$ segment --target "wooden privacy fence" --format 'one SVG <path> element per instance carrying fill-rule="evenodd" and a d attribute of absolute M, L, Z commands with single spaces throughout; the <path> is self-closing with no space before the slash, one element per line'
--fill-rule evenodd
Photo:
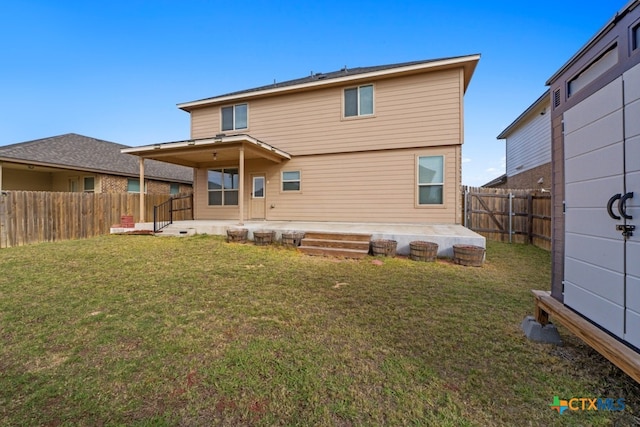
<path fill-rule="evenodd" d="M 469 187 L 463 187 L 463 210 L 464 225 L 468 228 L 479 233 L 492 240 L 519 243 L 530 243 L 547 250 L 551 249 L 551 194 L 533 190 L 518 190 Z"/>
<path fill-rule="evenodd" d="M 119 224 L 123 215 L 132 215 L 135 222 L 140 220 L 140 195 L 127 193 L 82 193 L 58 192 L 1 191 L 0 196 L 0 248 L 18 246 L 33 243 L 85 238 L 108 234 L 112 225 Z M 150 222 L 153 217 L 153 206 L 169 200 L 170 194 L 147 194 L 145 198 L 145 219 Z M 191 209 L 177 211 L 175 220 L 192 219 Z M 190 198 L 179 201 L 186 207 L 191 207 Z"/>

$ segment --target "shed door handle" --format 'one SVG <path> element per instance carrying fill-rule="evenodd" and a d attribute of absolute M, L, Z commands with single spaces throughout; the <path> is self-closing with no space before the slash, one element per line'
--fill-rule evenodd
<path fill-rule="evenodd" d="M 607 211 L 610 217 L 615 220 L 619 220 L 622 218 L 621 217 L 614 214 L 612 209 L 613 203 L 617 200 L 621 199 L 622 195 L 619 193 L 612 196 L 607 203 Z"/>
<path fill-rule="evenodd" d="M 621 197 L 618 203 L 618 209 L 622 217 L 629 220 L 633 219 L 632 215 L 628 215 L 626 212 L 626 203 L 627 199 L 632 198 L 633 198 L 633 192 L 629 192 L 627 193 Z"/>

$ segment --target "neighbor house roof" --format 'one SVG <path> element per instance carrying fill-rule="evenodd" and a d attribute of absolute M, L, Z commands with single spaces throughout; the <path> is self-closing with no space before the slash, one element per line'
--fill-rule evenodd
<path fill-rule="evenodd" d="M 19 143 L 0 147 L 0 161 L 24 163 L 50 167 L 135 177 L 139 177 L 139 161 L 137 157 L 121 153 L 121 149 L 128 148 L 128 146 L 81 135 L 71 133 L 63 135 Z M 192 183 L 193 179 L 193 169 L 185 167 L 152 160 L 147 160 L 145 164 L 145 176 L 150 179 L 175 182 Z"/>
<path fill-rule="evenodd" d="M 480 57 L 479 53 L 472 55 L 434 59 L 373 66 L 350 68 L 345 67 L 339 70 L 326 73 L 312 73 L 305 77 L 234 92 L 194 101 L 178 104 L 178 108 L 188 111 L 197 107 L 231 100 L 264 96 L 287 92 L 312 89 L 321 86 L 340 84 L 347 82 L 371 78 L 384 78 L 404 74 L 408 75 L 416 73 L 461 67 L 465 68 L 464 83 L 464 91 L 467 88 Z"/>
<path fill-rule="evenodd" d="M 511 132 L 523 122 L 530 114 L 536 110 L 541 106 L 546 105 L 550 103 L 549 90 L 547 90 L 530 106 L 522 113 L 506 128 L 496 137 L 500 140 L 507 138 Z"/>

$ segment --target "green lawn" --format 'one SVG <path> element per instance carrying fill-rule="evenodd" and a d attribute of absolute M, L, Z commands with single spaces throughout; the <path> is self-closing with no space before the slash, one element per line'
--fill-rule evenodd
<path fill-rule="evenodd" d="M 423 263 L 401 258 L 379 258 L 384 264 L 376 265 L 371 256 L 359 261 L 312 257 L 279 247 L 227 244 L 221 237 L 158 238 L 146 236 L 109 236 L 94 239 L 0 249 L 0 425 L 180 425 L 187 426 L 232 425 L 366 425 L 480 425 L 633 425 L 640 417 L 640 386 L 560 327 L 566 346 L 558 347 L 526 341 L 519 327 L 524 317 L 533 313 L 532 289 L 549 289 L 550 254 L 531 246 L 489 243 L 485 267 L 462 267 L 446 261 Z M 562 416 L 549 408 L 554 396 L 626 398 L 624 412 L 565 412 Z"/>

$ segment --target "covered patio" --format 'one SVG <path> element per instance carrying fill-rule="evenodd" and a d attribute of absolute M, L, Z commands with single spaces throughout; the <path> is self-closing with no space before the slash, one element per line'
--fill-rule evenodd
<path fill-rule="evenodd" d="M 238 166 L 238 177 L 245 177 L 245 161 L 252 159 L 264 159 L 276 163 L 291 159 L 291 155 L 287 153 L 248 135 L 243 134 L 228 136 L 224 134 L 219 134 L 212 138 L 194 139 L 182 141 L 162 143 L 139 147 L 123 149 L 122 153 L 131 154 L 139 156 L 139 182 L 144 182 L 145 176 L 145 159 L 151 159 L 194 168 L 194 170 L 210 167 L 216 164 L 233 164 Z M 245 194 L 245 188 L 244 179 L 239 179 L 237 183 L 238 198 L 237 203 L 238 223 L 243 225 L 245 218 L 245 210 L 244 206 Z M 144 211 L 145 201 L 144 192 L 140 192 L 140 200 L 141 222 L 145 222 Z M 197 185 L 197 181 L 194 175 L 194 184 Z"/>

